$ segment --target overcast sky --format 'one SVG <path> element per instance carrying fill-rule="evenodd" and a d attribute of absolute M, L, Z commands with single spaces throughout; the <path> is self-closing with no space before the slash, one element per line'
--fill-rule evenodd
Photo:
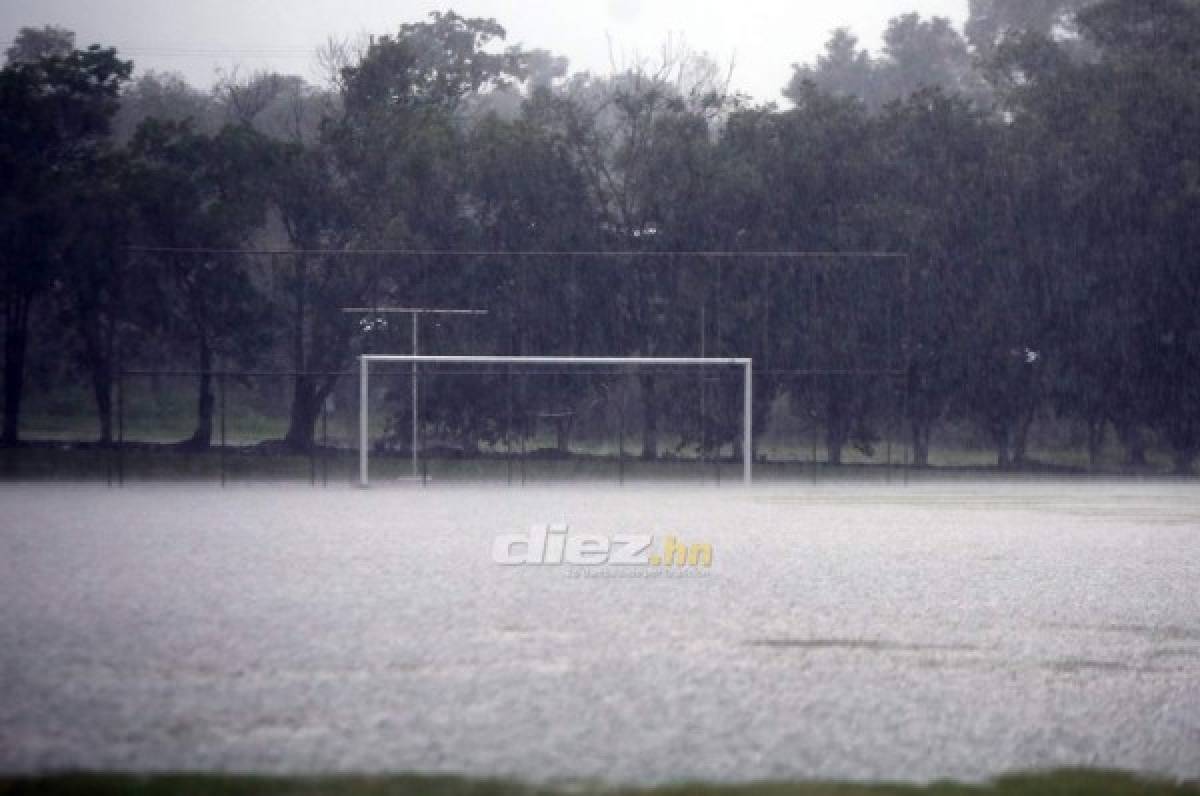
<path fill-rule="evenodd" d="M 619 0 L 460 0 L 438 4 L 423 0 L 0 0 L 0 37 L 7 43 L 21 26 L 61 25 L 76 31 L 81 45 L 97 42 L 117 46 L 143 70 L 178 71 L 196 85 L 209 86 L 219 70 L 268 68 L 318 78 L 312 53 L 331 35 L 343 37 L 394 31 L 402 22 L 417 20 L 430 10 L 452 8 L 464 15 L 494 17 L 509 30 L 508 42 L 548 49 L 569 57 L 573 70 L 609 71 L 610 41 L 618 61 L 655 55 L 669 35 L 683 39 L 691 49 L 709 53 L 723 63 L 735 62 L 734 85 L 762 101 L 777 100 L 794 62 L 811 60 L 836 26 L 849 26 L 873 49 L 888 18 L 910 11 L 949 17 L 960 26 L 966 14 L 966 0 Z"/>

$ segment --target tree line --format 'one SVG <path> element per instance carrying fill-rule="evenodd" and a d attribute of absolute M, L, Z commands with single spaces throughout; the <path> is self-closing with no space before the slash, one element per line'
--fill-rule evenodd
<path fill-rule="evenodd" d="M 1084 427 L 1093 463 L 1112 428 L 1132 465 L 1141 465 L 1152 441 L 1171 451 L 1177 472 L 1191 471 L 1200 446 L 1200 16 L 1196 0 L 974 0 L 964 34 L 944 19 L 905 15 L 890 22 L 879 55 L 861 49 L 850 31 L 836 31 L 814 63 L 796 66 L 783 92 L 789 107 L 757 104 L 731 90 L 730 73 L 705 56 L 674 47 L 605 75 L 571 73 L 564 57 L 504 44 L 505 30 L 495 21 L 439 12 L 356 46 L 332 43 L 322 51 L 326 85 L 279 74 L 225 75 L 209 93 L 161 73 L 140 76 L 112 47 L 77 48 L 69 31 L 23 29 L 0 72 L 0 280 L 4 317 L 3 443 L 17 445 L 30 351 L 62 361 L 90 385 L 104 443 L 113 440 L 114 382 L 123 366 L 186 367 L 197 371 L 195 432 L 183 444 L 202 449 L 213 442 L 214 373 L 222 369 L 285 368 L 293 371 L 287 446 L 311 448 L 320 408 L 355 354 L 369 345 L 373 322 L 349 323 L 341 308 L 416 301 L 489 307 L 490 322 L 454 331 L 454 350 L 487 353 L 753 356 L 765 366 L 754 412 L 763 417 L 777 398 L 804 392 L 835 462 L 847 445 L 869 444 L 881 420 L 876 385 L 853 377 L 855 367 L 884 373 L 917 464 L 928 464 L 931 435 L 948 420 L 968 421 L 988 437 L 1003 468 L 1026 464 L 1030 426 L 1047 414 Z M 426 419 L 476 442 L 496 433 L 491 392 L 441 385 Z M 668 390 L 649 371 L 638 376 L 643 456 L 659 455 L 658 417 L 676 411 Z M 695 444 L 709 448 L 736 440 L 736 400 L 716 394 Z M 829 374 L 801 385 L 786 373 L 808 368 Z M 893 267 L 853 253 L 902 254 Z M 829 252 L 826 259 L 791 260 L 789 252 Z M 604 383 L 546 389 L 602 392 Z"/>

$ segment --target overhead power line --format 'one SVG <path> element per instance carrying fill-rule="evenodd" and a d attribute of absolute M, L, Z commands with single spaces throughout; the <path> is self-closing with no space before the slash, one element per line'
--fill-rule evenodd
<path fill-rule="evenodd" d="M 768 251 L 686 250 L 655 251 L 601 250 L 572 251 L 568 250 L 506 251 L 466 250 L 382 249 L 252 249 L 185 247 L 128 247 L 131 253 L 160 254 L 227 255 L 263 256 L 280 255 L 346 256 L 351 257 L 369 256 L 458 257 L 599 257 L 632 258 L 697 257 L 709 259 L 862 259 L 905 260 L 909 258 L 908 253 L 885 251 Z"/>
<path fill-rule="evenodd" d="M 277 48 L 228 48 L 194 47 L 140 46 L 125 46 L 114 44 L 117 50 L 122 53 L 164 57 L 216 57 L 239 56 L 272 57 L 312 57 L 317 50 L 317 46 Z"/>

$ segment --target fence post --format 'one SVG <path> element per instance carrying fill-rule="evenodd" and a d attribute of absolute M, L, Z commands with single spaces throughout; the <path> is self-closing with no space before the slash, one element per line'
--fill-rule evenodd
<path fill-rule="evenodd" d="M 322 487 L 328 487 L 328 458 L 329 454 L 328 443 L 328 408 L 329 396 L 327 395 L 322 402 L 322 448 L 321 452 L 322 472 Z"/>
<path fill-rule="evenodd" d="M 117 485 L 122 488 L 124 484 L 124 450 L 125 446 L 124 433 L 124 426 L 125 374 L 123 368 L 118 372 L 117 389 L 118 431 L 117 450 Z"/>
<path fill-rule="evenodd" d="M 360 359 L 360 397 L 359 420 L 359 465 L 360 487 L 366 489 L 369 485 L 368 456 L 368 412 L 369 408 L 368 393 L 369 379 L 368 372 L 369 362 L 364 354 Z"/>
<path fill-rule="evenodd" d="M 226 421 L 226 374 L 223 369 L 218 375 L 218 380 L 220 424 L 220 449 L 219 456 L 220 478 L 222 488 L 226 487 L 226 452 L 227 444 Z"/>
<path fill-rule="evenodd" d="M 743 476 L 744 484 L 748 486 L 752 484 L 753 476 L 753 360 L 748 360 L 744 366 L 744 391 L 743 444 Z"/>

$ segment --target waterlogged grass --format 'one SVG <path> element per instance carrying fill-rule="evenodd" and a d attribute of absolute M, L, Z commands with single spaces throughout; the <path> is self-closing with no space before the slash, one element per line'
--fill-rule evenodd
<path fill-rule="evenodd" d="M 984 786 L 941 783 L 928 786 L 819 783 L 737 785 L 680 785 L 649 789 L 626 789 L 574 784 L 564 787 L 534 786 L 498 781 L 409 775 L 392 777 L 289 778 L 201 775 L 176 775 L 70 774 L 28 778 L 0 778 L 0 795 L 61 796 L 108 795 L 155 796 L 248 796 L 252 795 L 409 796 L 574 796 L 590 794 L 609 796 L 943 796 L 1022 796 L 1033 793 L 1042 796 L 1163 796 L 1200 793 L 1200 784 L 1149 780 L 1124 773 L 1096 771 L 1063 771 L 1044 774 L 1006 776 Z"/>
<path fill-rule="evenodd" d="M 125 386 L 124 407 L 125 437 L 130 442 L 169 443 L 188 438 L 195 429 L 197 396 L 192 378 L 165 377 L 158 380 L 131 377 Z M 100 430 L 92 395 L 86 387 L 77 384 L 62 386 L 49 393 L 31 390 L 23 407 L 21 426 L 22 437 L 27 439 L 65 441 L 95 440 Z M 262 440 L 282 437 L 287 427 L 287 393 L 278 389 L 267 395 L 259 395 L 231 378 L 227 386 L 227 439 L 233 444 L 248 444 Z"/>
<path fill-rule="evenodd" d="M 288 453 L 278 448 L 266 451 L 244 446 L 193 452 L 174 446 L 152 445 L 129 446 L 119 454 L 114 448 L 44 443 L 16 448 L 0 448 L 0 480 L 116 481 L 118 472 L 123 472 L 125 481 L 219 481 L 223 470 L 229 481 L 305 481 L 358 483 L 358 454 L 352 449 L 319 450 L 312 456 Z M 418 474 L 435 482 L 538 483 L 575 481 L 628 482 L 680 481 L 700 483 L 741 482 L 741 463 L 729 461 L 719 463 L 680 459 L 644 462 L 628 456 L 622 464 L 615 458 L 588 455 L 557 458 L 493 455 L 474 458 L 422 458 Z M 406 455 L 371 455 L 370 466 L 372 482 L 378 485 L 413 479 L 411 459 Z M 761 476 L 804 477 L 805 469 L 800 465 L 759 466 Z M 887 472 L 900 478 L 898 467 Z"/>
<path fill-rule="evenodd" d="M 357 460 L 348 453 L 333 453 L 326 457 L 283 454 L 261 454 L 237 449 L 196 452 L 167 447 L 130 447 L 119 454 L 112 448 L 39 445 L 26 447 L 0 449 L 0 480 L 25 481 L 116 481 L 121 473 L 126 482 L 155 481 L 219 481 L 223 470 L 227 481 L 268 481 L 349 480 L 352 466 L 357 467 Z"/>
<path fill-rule="evenodd" d="M 124 434 L 126 442 L 165 445 L 188 438 L 195 429 L 197 396 L 195 376 L 130 376 L 125 380 L 123 402 Z M 245 379 L 229 378 L 226 383 L 225 438 L 228 445 L 247 447 L 283 437 L 287 431 L 291 378 L 263 376 Z M 59 444 L 95 440 L 100 433 L 93 398 L 86 385 L 77 383 L 47 389 L 31 388 L 23 406 L 21 438 Z M 930 465 L 936 469 L 994 469 L 997 455 L 968 423 L 950 420 L 939 428 L 930 453 Z M 1043 469 L 1086 472 L 1090 462 L 1079 430 L 1066 421 L 1040 420 L 1028 454 Z M 759 452 L 774 463 L 825 462 L 829 457 L 820 433 L 795 428 L 795 420 L 777 420 L 759 442 Z M 358 432 L 356 385 L 353 379 L 345 379 L 335 394 L 334 408 L 328 419 L 329 446 L 349 451 L 355 446 Z M 902 464 L 912 458 L 903 433 L 896 427 L 880 431 L 884 437 L 869 456 L 848 446 L 842 455 L 851 470 Z M 617 428 L 610 423 L 607 432 L 599 436 L 578 428 L 571 443 L 582 470 L 602 470 L 600 477 L 607 477 L 605 466 L 615 460 L 618 447 Z M 407 441 L 408 417 L 377 405 L 371 412 L 371 439 L 375 442 L 393 432 Z M 1113 474 L 1127 472 L 1123 452 L 1111 432 L 1102 452 L 1099 470 Z M 1145 474 L 1170 472 L 1173 465 L 1168 451 L 1152 444 Z M 664 429 L 659 438 L 664 450 L 683 460 L 694 460 L 695 449 L 674 450 L 679 440 Z M 543 424 L 525 444 L 529 450 L 555 446 L 551 429 Z M 640 451 L 640 434 L 628 428 L 623 445 L 627 456 L 636 460 Z M 486 473 L 504 446 L 499 445 L 478 466 Z M 443 469 L 448 478 L 471 468 L 461 461 Z M 721 456 L 732 460 L 732 446 L 726 446 Z M 767 466 L 794 470 L 797 464 L 771 465 Z M 164 477 L 171 477 L 172 466 L 167 465 Z M 573 477 L 585 474 L 568 472 Z"/>
<path fill-rule="evenodd" d="M 195 394 L 190 379 L 141 379 L 127 385 L 124 407 L 124 440 L 132 446 L 165 448 L 191 436 L 195 426 Z M 31 396 L 22 418 L 22 438 L 36 441 L 35 448 L 57 446 L 59 450 L 98 438 L 99 428 L 88 391 L 79 386 Z M 232 454 L 286 435 L 288 396 L 286 379 L 257 390 L 230 379 L 223 436 Z M 660 436 L 665 460 L 641 465 L 639 433 L 629 430 L 624 441 L 626 475 L 636 479 L 655 478 L 698 480 L 737 478 L 739 466 L 729 445 L 722 452 L 725 473 L 712 461 L 700 462 L 694 448 L 678 449 L 679 439 L 665 432 Z M 540 479 L 619 479 L 617 430 L 598 437 L 579 432 L 572 438 L 572 457 L 549 462 L 536 456 L 526 457 L 526 480 L 532 469 Z M 828 452 L 819 436 L 774 432 L 760 441 L 759 455 L 770 459 L 758 468 L 763 478 L 789 478 L 827 471 Z M 47 467 L 47 457 L 25 449 L 15 453 L 0 453 L 0 478 L 107 478 L 107 465 L 97 468 L 96 457 L 83 452 L 73 461 L 57 458 L 62 470 Z M 995 469 L 996 453 L 957 426 L 930 450 L 930 466 L 938 471 Z M 509 478 L 508 450 L 500 443 L 478 458 L 428 462 L 428 470 L 445 480 L 492 480 Z M 896 469 L 911 461 L 912 454 L 899 433 L 892 432 L 892 442 L 880 441 L 870 456 L 847 446 L 840 477 L 861 475 L 864 471 Z M 1085 449 L 1058 433 L 1056 439 L 1033 445 L 1029 452 L 1035 471 L 1086 472 L 1090 467 Z M 357 443 L 357 403 L 342 394 L 325 427 L 317 426 L 318 439 L 327 431 L 327 444 L 341 455 L 352 456 Z M 188 460 L 176 453 L 147 460 L 152 479 L 202 478 L 219 472 L 218 456 L 209 465 L 205 453 Z M 263 456 L 239 458 L 244 475 L 257 479 L 308 478 L 307 457 L 278 456 L 274 463 Z M 372 412 L 370 436 L 374 443 L 392 433 L 407 441 L 407 421 L 383 411 Z M 1126 472 L 1120 448 L 1110 439 L 1099 471 L 1113 474 Z M 1166 452 L 1151 446 L 1146 474 L 1170 472 L 1172 463 Z M 530 452 L 555 446 L 550 429 L 542 427 L 524 446 Z M 387 457 L 377 457 L 382 475 L 391 470 Z M 396 476 L 411 475 L 411 467 L 397 465 Z M 214 443 L 221 438 L 219 419 L 214 417 Z"/>
<path fill-rule="evenodd" d="M 14 448 L 0 448 L 0 481 L 116 481 L 122 471 L 126 482 L 220 481 L 223 473 L 226 482 L 279 482 L 358 483 L 358 453 L 350 447 L 319 449 L 312 456 L 288 452 L 279 446 L 232 445 L 199 451 L 163 444 L 130 443 L 120 454 L 115 448 L 44 441 Z M 435 483 L 474 482 L 506 484 L 577 482 L 647 483 L 668 482 L 710 484 L 741 482 L 742 466 L 738 460 L 707 461 L 685 458 L 669 458 L 648 462 L 629 455 L 621 463 L 616 456 L 576 454 L 568 457 L 545 456 L 533 453 L 525 457 L 496 453 L 474 457 L 422 457 L 417 474 Z M 920 470 L 907 468 L 898 460 L 891 463 L 859 463 L 838 467 L 800 462 L 757 462 L 754 471 L 758 483 L 937 480 L 988 477 L 1005 479 L 1088 473 L 1048 469 L 1023 473 L 1002 472 L 989 468 L 941 466 Z M 412 460 L 405 454 L 371 454 L 371 483 L 412 482 Z"/>

